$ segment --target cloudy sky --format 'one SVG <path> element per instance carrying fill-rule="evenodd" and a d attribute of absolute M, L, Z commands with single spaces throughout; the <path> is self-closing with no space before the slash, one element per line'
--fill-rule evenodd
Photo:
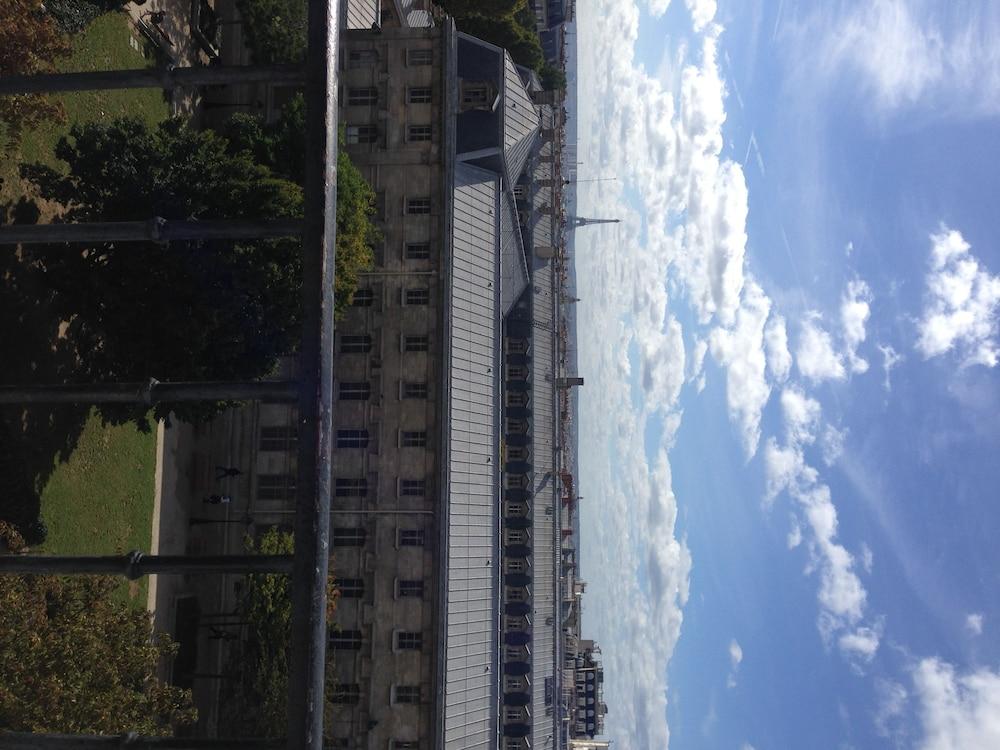
<path fill-rule="evenodd" d="M 603 647 L 608 733 L 622 750 L 653 748 L 994 750 L 1000 747 L 1000 344 L 1000 4 L 989 0 L 578 0 L 581 177 L 618 176 L 618 181 L 580 184 L 580 214 L 621 217 L 622 224 L 584 229 L 577 234 L 581 391 L 582 572 L 589 582 L 583 626 Z"/>

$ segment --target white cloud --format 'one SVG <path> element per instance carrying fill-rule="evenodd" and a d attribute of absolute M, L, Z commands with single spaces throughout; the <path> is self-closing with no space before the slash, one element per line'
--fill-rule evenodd
<path fill-rule="evenodd" d="M 897 353 L 895 349 L 890 345 L 878 345 L 878 348 L 882 355 L 883 359 L 884 381 L 884 388 L 887 392 L 891 391 L 891 379 L 890 381 L 891 370 L 896 366 L 904 359 L 902 355 Z"/>
<path fill-rule="evenodd" d="M 869 287 L 864 281 L 857 279 L 849 281 L 841 302 L 840 313 L 844 341 L 846 349 L 845 356 L 852 372 L 859 374 L 868 371 L 868 362 L 857 355 L 857 349 L 866 339 L 866 324 L 870 316 L 870 304 L 872 297 Z"/>
<path fill-rule="evenodd" d="M 717 9 L 717 4 L 716 0 L 685 0 L 685 3 L 691 15 L 693 25 L 695 32 L 700 31 L 712 21 L 715 16 Z"/>
<path fill-rule="evenodd" d="M 995 114 L 1000 106 L 1000 53 L 993 41 L 1000 30 L 1000 16 L 994 3 L 971 13 L 968 4 L 914 2 L 910 0 L 875 0 L 852 5 L 831 4 L 822 6 L 801 29 L 793 51 L 801 55 L 801 75 L 815 87 L 820 83 L 842 80 L 867 101 L 863 111 L 874 111 L 884 117 L 920 106 L 932 115 L 964 118 Z"/>
<path fill-rule="evenodd" d="M 1000 674 L 988 669 L 980 669 L 962 674 L 958 673 L 953 665 L 934 658 L 922 659 L 913 672 L 914 695 L 919 704 L 919 712 L 924 734 L 919 746 L 920 750 L 989 750 L 1000 747 Z"/>
<path fill-rule="evenodd" d="M 841 635 L 838 640 L 838 645 L 842 652 L 857 665 L 871 663 L 879 647 L 883 627 L 879 623 L 875 628 L 859 627 Z"/>
<path fill-rule="evenodd" d="M 877 700 L 877 707 L 874 717 L 874 725 L 879 736 L 887 738 L 895 734 L 894 726 L 902 715 L 904 711 L 908 697 L 907 689 L 901 684 L 890 680 L 877 679 L 875 685 Z"/>
<path fill-rule="evenodd" d="M 831 425 L 826 425 L 821 436 L 820 443 L 824 464 L 831 467 L 839 459 L 843 452 L 845 441 L 849 430 L 845 428 L 839 430 Z"/>
<path fill-rule="evenodd" d="M 731 689 L 736 687 L 738 670 L 743 658 L 743 650 L 739 643 L 733 638 L 728 647 L 728 651 L 730 663 L 730 670 L 727 679 L 727 687 Z"/>
<path fill-rule="evenodd" d="M 861 555 L 862 565 L 866 573 L 870 574 L 872 572 L 874 560 L 874 554 L 871 548 L 868 544 L 864 543 L 861 546 Z"/>
<path fill-rule="evenodd" d="M 771 389 L 765 377 L 766 360 L 763 348 L 764 326 L 769 314 L 771 302 L 757 283 L 751 278 L 746 281 L 741 304 L 736 314 L 735 326 L 731 329 L 717 328 L 710 335 L 710 349 L 717 362 L 726 367 L 727 400 L 730 416 L 740 429 L 740 434 L 746 457 L 752 457 L 756 452 L 760 437 L 761 413 L 769 398 Z"/>
<path fill-rule="evenodd" d="M 772 314 L 765 329 L 764 336 L 767 356 L 768 372 L 775 381 L 782 382 L 787 379 L 792 365 L 792 358 L 788 348 L 788 342 L 785 319 L 779 314 Z"/>
<path fill-rule="evenodd" d="M 814 383 L 829 379 L 839 380 L 847 377 L 842 356 L 834 348 L 832 338 L 828 332 L 820 327 L 821 316 L 815 311 L 806 314 L 802 324 L 796 356 L 796 364 L 801 374 Z"/>
<path fill-rule="evenodd" d="M 965 622 L 965 628 L 972 636 L 978 636 L 982 634 L 984 622 L 984 615 L 980 613 L 971 613 L 967 615 Z"/>
<path fill-rule="evenodd" d="M 821 407 L 818 401 L 807 396 L 798 388 L 793 386 L 783 389 L 780 398 L 785 427 L 789 443 L 801 445 L 814 442 L 821 414 Z"/>
<path fill-rule="evenodd" d="M 998 311 L 1000 307 L 1000 276 L 991 275 L 970 252 L 970 246 L 958 231 L 942 227 L 941 231 L 931 236 L 932 244 L 930 270 L 926 277 L 926 299 L 922 317 L 918 324 L 919 336 L 916 346 L 925 359 L 958 350 L 964 365 L 982 364 L 992 368 L 997 364 L 1000 353 L 997 340 Z"/>
<path fill-rule="evenodd" d="M 787 545 L 790 550 L 798 547 L 802 543 L 803 539 L 802 530 L 800 525 L 797 520 L 793 516 L 792 527 L 787 536 Z"/>

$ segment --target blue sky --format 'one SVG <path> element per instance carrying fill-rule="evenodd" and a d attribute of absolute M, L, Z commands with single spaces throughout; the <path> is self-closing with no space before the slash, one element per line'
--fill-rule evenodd
<path fill-rule="evenodd" d="M 988 1 L 596 0 L 578 3 L 581 178 L 617 175 L 618 181 L 580 184 L 579 213 L 622 218 L 622 224 L 581 229 L 577 237 L 579 356 L 585 385 L 580 411 L 583 575 L 589 579 L 583 626 L 604 648 L 608 734 L 626 748 L 899 748 L 985 750 L 1000 748 L 1000 460 L 1000 207 L 1000 5 Z"/>

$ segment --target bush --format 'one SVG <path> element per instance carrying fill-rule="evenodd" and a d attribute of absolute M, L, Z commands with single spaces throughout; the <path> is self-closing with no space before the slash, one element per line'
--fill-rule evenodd
<path fill-rule="evenodd" d="M 241 15 L 248 48 L 257 64 L 297 63 L 304 60 L 307 43 L 307 6 L 305 0 L 236 0 L 236 6 Z"/>
<path fill-rule="evenodd" d="M 119 10 L 126 4 L 123 0 L 45 0 L 45 6 L 56 22 L 60 29 L 68 33 L 76 33 L 83 30 L 91 21 L 107 12 Z"/>

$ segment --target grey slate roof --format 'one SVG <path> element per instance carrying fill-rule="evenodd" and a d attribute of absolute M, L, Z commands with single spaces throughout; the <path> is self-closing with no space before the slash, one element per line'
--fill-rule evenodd
<path fill-rule="evenodd" d="M 498 541 L 499 372 L 498 247 L 500 180 L 497 175 L 461 162 L 455 166 L 453 235 L 451 241 L 446 389 L 447 470 L 445 506 L 448 514 L 448 542 L 444 553 L 448 574 L 447 585 L 443 747 L 456 750 L 495 747 L 496 682 L 498 678 L 495 641 L 499 612 L 499 592 L 496 584 Z"/>
<path fill-rule="evenodd" d="M 424 4 L 413 0 L 394 0 L 401 19 L 404 26 L 413 28 L 420 27 L 429 27 L 434 25 L 430 12 L 418 6 Z"/>
<path fill-rule="evenodd" d="M 528 274 L 522 239 L 512 193 L 507 191 L 503 194 L 501 210 L 501 280 L 500 284 L 501 308 L 501 315 L 505 316 L 521 295 L 528 282 Z"/>
<path fill-rule="evenodd" d="M 520 75 L 509 54 L 503 51 L 504 79 L 504 148 L 508 177 L 511 184 L 516 183 L 530 154 L 540 127 L 539 113 L 526 90 Z"/>
<path fill-rule="evenodd" d="M 340 20 L 341 28 L 354 29 L 370 29 L 373 23 L 379 22 L 379 0 L 341 0 L 340 7 Z"/>

